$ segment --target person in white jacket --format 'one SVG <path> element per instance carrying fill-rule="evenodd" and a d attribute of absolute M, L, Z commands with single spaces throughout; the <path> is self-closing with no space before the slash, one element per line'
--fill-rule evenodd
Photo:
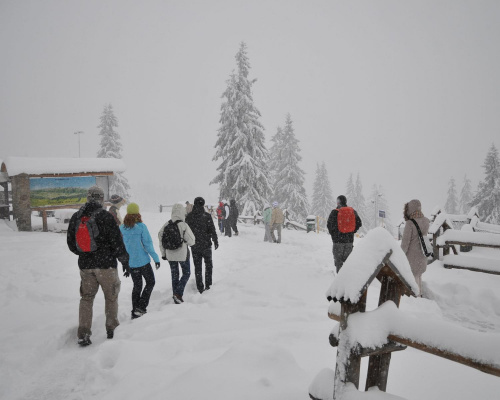
<path fill-rule="evenodd" d="M 165 223 L 158 233 L 159 240 L 159 244 L 163 260 L 168 260 L 171 269 L 171 273 L 173 294 L 173 299 L 176 304 L 180 304 L 184 302 L 183 297 L 184 290 L 190 276 L 190 254 L 188 246 L 193 246 L 195 243 L 195 237 L 189 226 L 185 223 L 186 209 L 183 205 L 178 203 L 173 206 L 171 216 L 171 222 L 181 221 L 177 225 L 183 241 L 182 245 L 178 249 L 172 250 L 165 249 L 162 243 L 163 231 L 169 222 Z M 179 265 L 182 270 L 182 276 L 179 280 Z"/>

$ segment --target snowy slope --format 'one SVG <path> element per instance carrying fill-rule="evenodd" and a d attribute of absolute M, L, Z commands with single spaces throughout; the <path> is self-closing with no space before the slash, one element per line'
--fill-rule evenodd
<path fill-rule="evenodd" d="M 193 273 L 186 289 L 184 305 L 175 305 L 172 301 L 169 269 L 165 261 L 156 273 L 157 282 L 147 316 L 130 322 L 132 281 L 122 277 L 119 318 L 121 322 L 112 341 L 105 339 L 102 292 L 98 293 L 94 306 L 93 345 L 80 349 L 76 344 L 79 279 L 76 257 L 67 250 L 65 234 L 13 232 L 0 220 L 0 318 L 0 399 L 177 399 L 308 399 L 308 388 L 315 375 L 325 367 L 334 369 L 336 351 L 328 344 L 328 336 L 334 322 L 327 318 L 328 303 L 323 295 L 332 282 L 333 261 L 330 238 L 326 235 L 285 230 L 281 245 L 263 243 L 263 226 L 241 226 L 241 236 L 220 239 L 220 247 L 214 254 L 214 287 L 202 295 L 196 293 Z M 409 349 L 392 355 L 388 392 L 409 399 L 495 399 L 500 391 L 500 379 L 457 364 Z M 481 322 L 490 321 L 481 330 L 494 330 L 500 326 L 500 315 L 498 309 L 500 277 L 474 278 L 479 287 L 470 293 L 489 293 L 484 302 L 495 306 L 482 306 L 479 301 L 468 304 L 466 298 L 454 314 L 452 305 L 446 301 L 446 293 L 467 286 L 470 275 L 431 266 L 424 276 L 424 287 L 437 301 L 405 298 L 401 305 L 410 312 L 454 321 L 470 328 L 478 315 Z M 153 237 L 167 218 L 167 214 L 144 213 L 143 218 Z M 427 282 L 427 276 L 440 282 Z M 435 295 L 442 290 L 442 297 Z"/>

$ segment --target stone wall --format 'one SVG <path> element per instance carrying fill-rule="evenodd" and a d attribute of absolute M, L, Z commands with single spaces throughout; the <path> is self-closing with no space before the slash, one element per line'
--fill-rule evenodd
<path fill-rule="evenodd" d="M 16 222 L 19 231 L 32 231 L 31 218 L 30 193 L 30 182 L 27 174 L 21 174 L 11 177 L 12 190 L 13 196 L 12 200 L 13 210 L 13 217 Z"/>

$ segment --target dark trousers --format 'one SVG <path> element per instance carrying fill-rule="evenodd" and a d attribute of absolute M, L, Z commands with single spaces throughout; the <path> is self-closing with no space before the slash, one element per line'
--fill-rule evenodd
<path fill-rule="evenodd" d="M 229 236 L 230 237 L 232 236 L 231 229 L 231 223 L 229 219 L 225 219 L 224 222 L 224 230 L 225 236 Z"/>
<path fill-rule="evenodd" d="M 218 219 L 218 224 L 220 232 L 223 233 L 224 231 L 224 219 Z"/>
<path fill-rule="evenodd" d="M 237 219 L 233 219 L 235 220 L 231 220 L 230 225 L 231 227 L 234 231 L 237 236 L 238 234 L 237 223 Z"/>
<path fill-rule="evenodd" d="M 212 272 L 213 268 L 212 259 L 212 251 L 211 247 L 200 251 L 192 251 L 195 273 L 196 284 L 197 288 L 200 293 L 209 288 L 212 284 Z M 205 263 L 205 285 L 203 284 L 202 267 L 202 263 L 203 259 Z"/>
<path fill-rule="evenodd" d="M 150 264 L 147 264 L 143 266 L 138 268 L 130 268 L 131 272 L 131 275 L 134 285 L 132 292 L 132 302 L 133 310 L 139 308 L 143 310 L 147 309 L 152 291 L 155 285 L 155 278 L 153 270 Z M 143 284 L 143 277 L 146 283 L 144 290 L 142 290 Z"/>
<path fill-rule="evenodd" d="M 336 267 L 337 273 L 338 273 L 346 260 L 351 253 L 353 249 L 353 243 L 333 243 L 333 250 L 334 262 Z"/>
<path fill-rule="evenodd" d="M 182 262 L 173 261 L 169 261 L 171 272 L 172 286 L 173 290 L 173 294 L 182 297 L 184 292 L 185 287 L 189 279 L 190 275 L 190 259 L 188 253 L 188 257 L 186 261 Z M 179 280 L 179 265 L 181 268 L 182 272 L 182 276 Z"/>

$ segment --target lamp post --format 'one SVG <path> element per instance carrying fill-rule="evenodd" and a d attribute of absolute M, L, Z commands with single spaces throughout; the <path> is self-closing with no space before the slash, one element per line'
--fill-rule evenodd
<path fill-rule="evenodd" d="M 78 135 L 78 156 L 80 159 L 80 135 L 85 133 L 82 131 L 73 132 L 75 133 L 73 134 Z"/>

